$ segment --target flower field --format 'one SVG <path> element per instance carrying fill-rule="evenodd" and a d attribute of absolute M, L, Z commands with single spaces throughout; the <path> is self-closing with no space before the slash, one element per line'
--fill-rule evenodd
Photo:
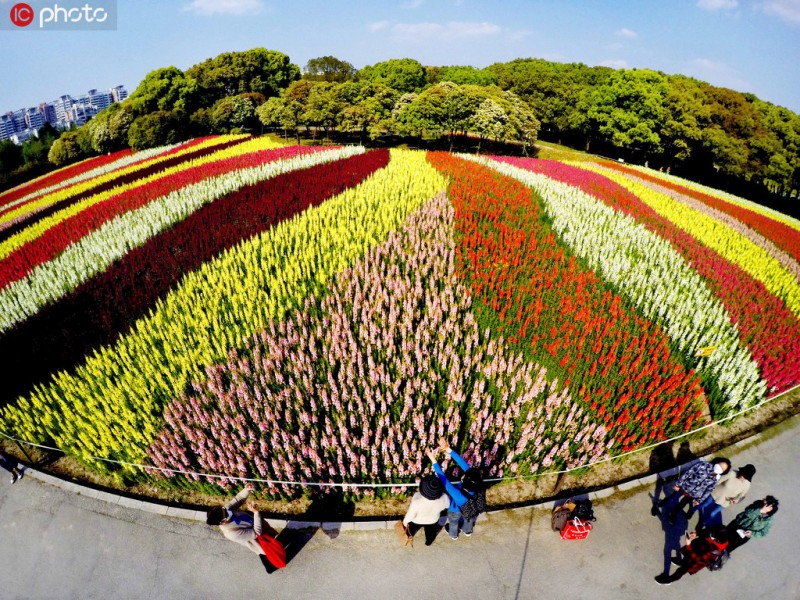
<path fill-rule="evenodd" d="M 290 496 L 303 490 L 291 482 L 348 484 L 360 494 L 373 495 L 377 485 L 400 491 L 426 468 L 424 452 L 443 438 L 494 477 L 518 477 L 583 465 L 669 438 L 738 412 L 800 383 L 800 223 L 737 199 L 670 178 L 605 162 L 573 164 L 539 160 L 340 147 L 279 147 L 265 138 L 214 136 L 142 153 L 121 152 L 62 169 L 0 195 L 0 358 L 5 367 L 0 431 L 22 440 L 56 446 L 95 469 L 131 481 L 205 490 L 229 487 L 235 477 L 261 480 L 266 495 Z"/>

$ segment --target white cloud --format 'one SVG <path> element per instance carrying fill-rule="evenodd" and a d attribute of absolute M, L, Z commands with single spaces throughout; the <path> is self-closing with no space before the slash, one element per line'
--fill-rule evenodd
<path fill-rule="evenodd" d="M 441 39 L 449 40 L 493 36 L 502 32 L 502 28 L 496 24 L 485 22 L 458 22 L 436 23 L 430 22 L 408 23 L 398 23 L 390 24 L 384 21 L 371 24 L 367 28 L 372 31 L 379 31 L 389 28 L 393 37 L 399 39 L 418 41 L 425 41 Z M 509 35 L 516 35 L 517 32 L 509 32 Z"/>
<path fill-rule="evenodd" d="M 738 0 L 698 0 L 697 5 L 700 8 L 704 10 L 714 11 L 721 10 L 730 10 L 738 7 Z"/>
<path fill-rule="evenodd" d="M 618 59 L 617 60 L 611 59 L 601 61 L 600 66 L 609 67 L 615 69 L 625 69 L 629 68 L 626 60 Z"/>
<path fill-rule="evenodd" d="M 418 8 L 424 4 L 424 0 L 409 0 L 401 4 L 401 7 L 405 9 L 414 9 Z"/>
<path fill-rule="evenodd" d="M 766 0 L 757 5 L 765 14 L 777 17 L 792 24 L 800 24 L 800 0 Z"/>
<path fill-rule="evenodd" d="M 627 28 L 622 28 L 614 32 L 616 36 L 628 39 L 633 39 L 638 37 L 638 34 L 634 31 Z"/>
<path fill-rule="evenodd" d="M 263 0 L 192 0 L 189 4 L 184 5 L 183 10 L 205 16 L 220 14 L 224 14 L 240 16 L 257 14 L 264 8 Z"/>

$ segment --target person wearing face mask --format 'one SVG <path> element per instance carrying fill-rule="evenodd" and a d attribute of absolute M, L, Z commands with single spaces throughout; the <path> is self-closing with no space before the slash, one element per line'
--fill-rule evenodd
<path fill-rule="evenodd" d="M 263 541 L 259 541 L 259 537 L 265 534 L 274 540 L 275 530 L 263 520 L 258 510 L 238 510 L 246 502 L 252 488 L 248 486 L 243 489 L 230 501 L 222 506 L 214 507 L 207 512 L 207 525 L 218 525 L 223 535 L 229 540 L 241 544 L 253 552 L 262 556 L 267 555 Z M 274 564 L 274 558 L 268 554 L 267 558 Z"/>
<path fill-rule="evenodd" d="M 680 476 L 674 488 L 674 492 L 664 501 L 665 513 L 670 524 L 674 524 L 678 511 L 684 511 L 687 506 L 689 507 L 687 518 L 690 518 L 696 508 L 708 498 L 718 482 L 721 476 L 730 471 L 731 463 L 727 458 L 716 458 L 709 462 L 703 461 L 696 464 Z"/>

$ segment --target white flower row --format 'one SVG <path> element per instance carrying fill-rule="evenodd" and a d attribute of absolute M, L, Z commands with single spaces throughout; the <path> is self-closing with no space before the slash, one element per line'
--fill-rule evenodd
<path fill-rule="evenodd" d="M 710 372 L 722 392 L 724 404 L 732 411 L 754 404 L 764 397 L 766 386 L 749 351 L 741 342 L 736 328 L 720 301 L 713 295 L 701 277 L 674 249 L 669 243 L 628 216 L 618 212 L 577 188 L 529 171 L 486 159 L 466 157 L 485 164 L 534 188 L 544 200 L 544 208 L 553 221 L 553 228 L 571 249 L 634 304 L 644 316 L 659 323 L 676 346 L 687 358 L 692 357 L 698 371 Z M 699 348 L 713 346 L 717 349 L 707 358 L 693 358 Z"/>
<path fill-rule="evenodd" d="M 69 247 L 56 258 L 36 267 L 26 277 L 11 284 L 0 293 L 0 333 L 37 312 L 42 307 L 57 300 L 96 274 L 102 272 L 114 261 L 185 218 L 204 205 L 238 189 L 276 176 L 282 173 L 344 158 L 363 153 L 364 147 L 345 147 L 340 149 L 326 150 L 268 163 L 253 168 L 238 170 L 184 187 L 152 201 L 143 207 L 120 215 Z"/>

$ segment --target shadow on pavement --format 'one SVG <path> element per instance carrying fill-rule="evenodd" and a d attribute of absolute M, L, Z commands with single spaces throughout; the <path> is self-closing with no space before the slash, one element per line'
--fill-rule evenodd
<path fill-rule="evenodd" d="M 297 556 L 320 529 L 331 539 L 337 538 L 340 532 L 342 522 L 352 520 L 355 508 L 354 502 L 346 499 L 341 489 L 337 488 L 320 490 L 315 493 L 307 510 L 295 520 L 289 521 L 284 529 L 278 533 L 274 530 L 267 532 L 281 542 L 286 550 L 286 558 L 287 566 Z M 271 573 L 277 570 L 264 556 L 259 555 L 267 573 Z M 326 523 L 324 527 L 318 526 L 322 522 Z"/>

